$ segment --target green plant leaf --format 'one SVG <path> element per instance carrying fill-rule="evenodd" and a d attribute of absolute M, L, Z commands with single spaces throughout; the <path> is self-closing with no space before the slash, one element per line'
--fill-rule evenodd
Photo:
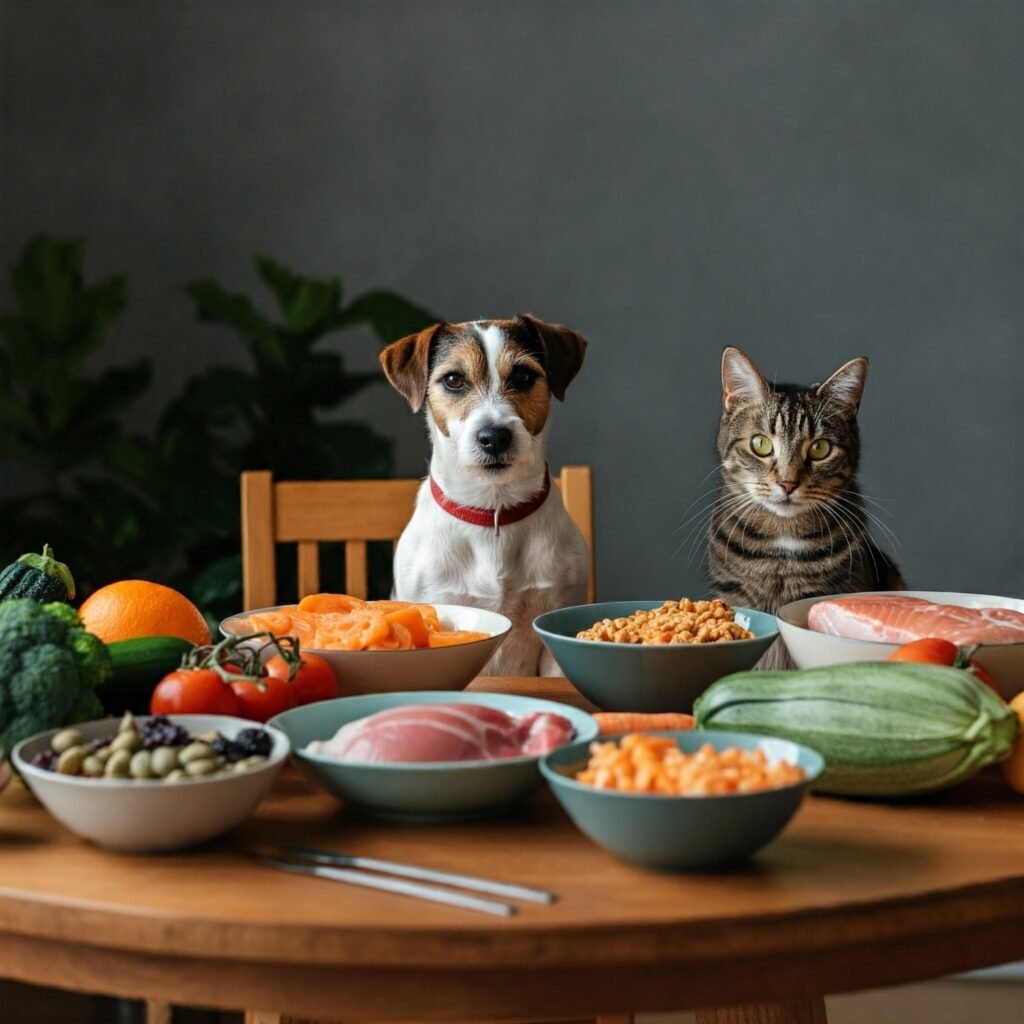
<path fill-rule="evenodd" d="M 442 320 L 437 315 L 389 290 L 375 290 L 360 295 L 339 313 L 332 325 L 337 328 L 368 323 L 382 342 L 389 343 L 411 333 L 416 332 Z"/>
<path fill-rule="evenodd" d="M 288 268 L 265 256 L 258 255 L 255 260 L 258 273 L 263 281 L 271 288 L 278 300 L 288 332 L 301 337 L 305 340 L 312 340 L 311 335 L 318 335 L 329 329 L 338 311 L 342 292 L 340 279 L 335 278 L 319 279 L 297 275 Z"/>
<path fill-rule="evenodd" d="M 288 363 L 287 355 L 276 330 L 253 306 L 245 296 L 229 292 L 213 280 L 199 280 L 188 285 L 186 289 L 195 302 L 197 314 L 201 321 L 232 326 L 249 346 L 256 361 L 271 365 L 280 370 L 287 369 Z"/>

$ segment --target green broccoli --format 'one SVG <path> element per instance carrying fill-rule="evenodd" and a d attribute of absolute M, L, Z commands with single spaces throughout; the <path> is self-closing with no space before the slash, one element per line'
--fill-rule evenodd
<path fill-rule="evenodd" d="M 8 751 L 23 738 L 44 730 L 103 716 L 103 711 L 95 690 L 109 675 L 111 670 L 109 653 L 101 640 L 84 630 L 76 612 L 67 605 L 59 602 L 42 604 L 28 597 L 0 602 L 0 746 Z"/>

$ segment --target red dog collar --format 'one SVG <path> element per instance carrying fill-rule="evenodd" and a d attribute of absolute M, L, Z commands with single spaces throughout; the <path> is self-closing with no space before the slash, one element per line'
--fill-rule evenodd
<path fill-rule="evenodd" d="M 543 486 L 538 494 L 526 501 L 513 506 L 489 509 L 466 506 L 453 501 L 445 494 L 434 478 L 430 477 L 431 492 L 438 505 L 448 513 L 459 520 L 482 527 L 492 527 L 496 530 L 501 526 L 513 524 L 526 518 L 539 509 L 546 499 L 550 490 L 550 475 L 546 468 Z"/>

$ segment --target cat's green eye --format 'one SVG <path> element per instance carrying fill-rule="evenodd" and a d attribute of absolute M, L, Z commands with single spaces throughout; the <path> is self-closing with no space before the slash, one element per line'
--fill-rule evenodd
<path fill-rule="evenodd" d="M 773 450 L 773 444 L 770 438 L 762 434 L 756 434 L 751 439 L 751 448 L 756 455 L 763 456 L 767 456 L 771 454 Z"/>
<path fill-rule="evenodd" d="M 809 450 L 810 457 L 815 460 L 821 460 L 828 456 L 831 451 L 831 446 L 830 442 L 823 438 L 817 438 L 811 444 Z"/>

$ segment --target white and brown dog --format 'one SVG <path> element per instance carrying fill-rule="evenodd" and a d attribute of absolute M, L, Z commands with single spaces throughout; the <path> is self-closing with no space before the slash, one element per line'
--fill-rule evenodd
<path fill-rule="evenodd" d="M 379 356 L 387 378 L 417 412 L 425 404 L 432 447 L 430 474 L 419 491 L 414 514 L 399 541 L 394 560 L 394 597 L 403 600 L 471 605 L 498 611 L 512 620 L 513 630 L 483 671 L 491 675 L 558 674 L 557 667 L 531 629 L 532 620 L 544 611 L 586 601 L 589 558 L 583 537 L 566 512 L 556 488 L 553 494 L 544 451 L 552 395 L 560 400 L 583 363 L 586 341 L 572 330 L 524 315 L 511 319 L 438 324 L 390 344 Z"/>

